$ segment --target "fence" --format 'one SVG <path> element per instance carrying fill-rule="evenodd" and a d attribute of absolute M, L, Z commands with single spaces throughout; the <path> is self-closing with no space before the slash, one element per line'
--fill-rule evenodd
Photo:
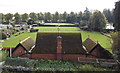
<path fill-rule="evenodd" d="M 78 57 L 78 62 L 85 64 L 93 64 L 98 65 L 103 67 L 107 67 L 116 68 L 119 64 L 120 66 L 120 62 L 118 60 L 110 59 L 105 59 L 91 58 L 84 58 Z"/>

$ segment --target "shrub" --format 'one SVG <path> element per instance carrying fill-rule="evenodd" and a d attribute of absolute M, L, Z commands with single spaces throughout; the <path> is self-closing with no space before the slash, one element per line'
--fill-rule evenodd
<path fill-rule="evenodd" d="M 2 51 L 2 61 L 5 61 L 7 57 L 7 51 Z"/>
<path fill-rule="evenodd" d="M 15 67 L 20 66 L 25 67 L 34 68 L 37 62 L 35 60 L 31 60 L 27 58 L 22 58 L 19 57 L 15 58 L 7 58 L 5 62 L 5 66 L 6 65 L 10 66 L 8 65 Z"/>
<path fill-rule="evenodd" d="M 0 62 L 3 61 L 5 61 L 7 57 L 7 52 L 3 50 L 0 50 Z"/>
<path fill-rule="evenodd" d="M 30 32 L 38 32 L 38 29 L 30 29 Z"/>
<path fill-rule="evenodd" d="M 7 37 L 8 36 L 4 33 L 3 33 L 1 34 L 0 35 L 0 39 L 6 39 Z"/>
<path fill-rule="evenodd" d="M 16 32 L 19 32 L 21 30 L 17 29 L 16 28 Z"/>

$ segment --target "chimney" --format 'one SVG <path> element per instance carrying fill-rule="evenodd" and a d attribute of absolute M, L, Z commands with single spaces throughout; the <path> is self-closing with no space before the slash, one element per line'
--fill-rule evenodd
<path fill-rule="evenodd" d="M 61 60 L 62 58 L 62 37 L 61 36 L 57 36 L 57 60 Z"/>

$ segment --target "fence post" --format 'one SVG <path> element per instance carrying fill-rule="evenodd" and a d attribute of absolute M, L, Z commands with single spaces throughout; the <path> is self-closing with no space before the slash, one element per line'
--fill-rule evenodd
<path fill-rule="evenodd" d="M 78 58 L 78 63 L 79 61 L 79 56 Z"/>
<path fill-rule="evenodd" d="M 117 64 L 117 70 L 120 71 L 120 64 L 119 60 L 116 60 Z"/>
<path fill-rule="evenodd" d="M 10 47 L 10 57 L 12 57 L 12 49 Z"/>

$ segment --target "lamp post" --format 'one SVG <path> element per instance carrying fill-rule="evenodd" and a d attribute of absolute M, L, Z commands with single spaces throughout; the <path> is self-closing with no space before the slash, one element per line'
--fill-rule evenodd
<path fill-rule="evenodd" d="M 60 27 L 59 23 L 59 19 L 58 21 L 58 35 L 60 36 L 60 28 L 59 27 Z"/>
<path fill-rule="evenodd" d="M 2 25 L 3 23 L 3 13 L 2 15 Z"/>

